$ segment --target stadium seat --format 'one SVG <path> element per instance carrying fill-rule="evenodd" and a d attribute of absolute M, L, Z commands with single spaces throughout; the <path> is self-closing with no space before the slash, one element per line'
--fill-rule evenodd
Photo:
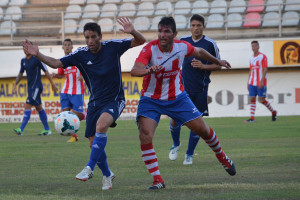
<path fill-rule="evenodd" d="M 142 2 L 157 2 L 157 0 L 139 0 Z"/>
<path fill-rule="evenodd" d="M 76 33 L 77 28 L 77 24 L 75 20 L 71 19 L 68 19 L 64 21 L 64 30 L 66 34 L 72 34 Z M 59 33 L 62 33 L 62 29 L 60 29 Z"/>
<path fill-rule="evenodd" d="M 86 0 L 70 0 L 69 2 L 70 6 L 72 4 L 85 4 Z"/>
<path fill-rule="evenodd" d="M 211 7 L 210 12 L 212 14 L 221 14 L 225 13 L 227 8 L 227 4 L 225 0 L 215 0 L 211 3 Z"/>
<path fill-rule="evenodd" d="M 101 32 L 112 32 L 114 27 L 114 23 L 112 19 L 108 18 L 103 18 L 99 20 L 98 23 L 101 27 Z"/>
<path fill-rule="evenodd" d="M 280 22 L 280 18 L 279 13 L 275 12 L 269 12 L 265 14 L 263 18 L 263 21 L 262 26 L 265 27 L 278 27 Z"/>
<path fill-rule="evenodd" d="M 281 11 L 283 8 L 283 1 L 281 0 L 268 0 L 266 6 L 266 12 L 270 12 L 273 11 L 278 12 L 280 7 Z M 282 6 L 279 6 L 280 5 Z"/>
<path fill-rule="evenodd" d="M 9 21 L 3 21 L 0 26 L 0 35 L 10 35 L 11 33 L 11 26 L 12 28 L 13 34 L 16 34 L 16 26 L 15 22 L 11 21 L 13 22 Z"/>
<path fill-rule="evenodd" d="M 79 19 L 81 16 L 81 11 L 82 11 L 80 6 L 78 5 L 71 5 L 66 8 L 66 9 L 64 18 L 67 19 Z"/>
<path fill-rule="evenodd" d="M 282 21 L 282 26 L 297 26 L 299 23 L 299 14 L 297 12 L 291 11 L 289 12 L 287 12 L 283 14 Z"/>
<path fill-rule="evenodd" d="M 190 13 L 191 11 L 191 5 L 189 1 L 181 0 L 182 1 L 177 1 L 175 4 L 175 15 L 186 15 Z"/>
<path fill-rule="evenodd" d="M 79 26 L 77 32 L 78 34 L 82 34 L 83 32 L 83 28 L 86 23 L 90 22 L 94 22 L 94 20 L 90 19 L 83 19 L 79 22 Z"/>
<path fill-rule="evenodd" d="M 232 0 L 230 3 L 228 12 L 231 13 L 244 13 L 246 9 L 246 2 L 243 0 Z"/>
<path fill-rule="evenodd" d="M 27 4 L 27 0 L 11 0 L 9 3 L 9 5 L 14 6 L 19 6 L 26 5 Z"/>
<path fill-rule="evenodd" d="M 150 30 L 157 30 L 158 28 L 158 24 L 161 19 L 163 16 L 155 16 L 152 20 Z"/>
<path fill-rule="evenodd" d="M 136 11 L 136 6 L 132 3 L 123 3 L 120 7 L 120 11 L 118 16 L 122 17 L 123 16 L 131 17 L 135 15 Z"/>
<path fill-rule="evenodd" d="M 3 16 L 3 10 L 0 6 L 0 22 L 2 20 Z"/>
<path fill-rule="evenodd" d="M 232 13 L 228 15 L 228 22 L 227 26 L 230 28 L 237 28 L 241 27 L 243 22 L 242 15 L 238 13 Z"/>
<path fill-rule="evenodd" d="M 95 4 L 89 4 L 85 6 L 83 10 L 83 13 L 82 18 L 97 18 L 99 16 L 100 10 L 99 6 Z"/>
<path fill-rule="evenodd" d="M 103 1 L 105 0 L 87 0 L 87 2 L 85 3 L 90 4 L 103 4 Z"/>
<path fill-rule="evenodd" d="M 243 25 L 243 27 L 259 27 L 261 24 L 261 18 L 259 13 L 248 13 L 245 17 L 245 21 Z"/>
<path fill-rule="evenodd" d="M 262 0 L 250 0 L 248 3 L 248 7 L 246 11 L 249 13 L 252 12 L 263 12 L 264 10 L 264 1 Z"/>
<path fill-rule="evenodd" d="M 222 28 L 224 24 L 224 19 L 223 15 L 219 14 L 212 14 L 208 17 L 207 22 L 206 28 Z"/>
<path fill-rule="evenodd" d="M 9 1 L 10 0 L 0 0 L 0 6 L 4 6 L 8 5 Z"/>
<path fill-rule="evenodd" d="M 298 11 L 299 13 L 300 9 L 300 4 L 299 0 L 287 0 L 286 2 L 285 11 Z"/>
<path fill-rule="evenodd" d="M 134 24 L 133 22 L 135 28 L 140 31 L 145 31 L 149 29 L 150 27 L 150 19 L 149 21 L 148 17 L 137 17 L 136 19 L 135 17 Z"/>
<path fill-rule="evenodd" d="M 172 13 L 172 4 L 168 1 L 161 1 L 163 2 L 159 2 L 156 6 L 155 16 L 156 14 L 156 16 L 161 15 L 171 15 Z"/>
<path fill-rule="evenodd" d="M 5 14 L 4 20 L 10 20 L 11 17 L 14 20 L 18 20 L 22 18 L 22 12 L 21 8 L 16 6 L 11 6 L 13 7 L 8 7 L 6 11 L 6 16 Z"/>
<path fill-rule="evenodd" d="M 116 3 L 120 3 L 122 1 L 120 0 L 104 0 L 104 4 Z"/>
<path fill-rule="evenodd" d="M 175 14 L 174 19 L 176 23 L 176 28 L 179 30 L 185 29 L 188 23 L 187 24 L 187 20 L 185 16 L 183 15 L 176 15 Z"/>
<path fill-rule="evenodd" d="M 140 0 L 124 0 L 121 2 L 128 3 L 136 3 Z"/>
<path fill-rule="evenodd" d="M 137 17 L 138 16 L 152 16 L 154 12 L 154 6 L 152 2 L 145 2 L 141 3 L 138 7 Z"/>
<path fill-rule="evenodd" d="M 209 9 L 209 6 L 207 1 L 205 0 L 197 0 L 199 1 L 195 1 L 192 6 L 193 10 L 192 8 L 192 14 L 207 14 Z"/>
<path fill-rule="evenodd" d="M 100 17 L 113 17 L 117 15 L 117 10 L 118 10 L 116 5 L 114 4 L 104 4 L 103 8 L 102 6 Z"/>

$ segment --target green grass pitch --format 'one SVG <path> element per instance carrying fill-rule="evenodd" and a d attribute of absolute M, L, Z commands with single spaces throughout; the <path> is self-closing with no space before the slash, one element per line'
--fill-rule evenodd
<path fill-rule="evenodd" d="M 218 199 L 222 200 L 233 199 L 251 200 L 256 199 L 300 199 L 300 116 L 279 116 L 276 122 L 271 122 L 271 117 L 256 117 L 256 123 L 248 124 L 243 123 L 244 118 L 205 118 L 206 123 L 215 129 L 223 149 L 231 159 L 235 162 L 237 173 L 234 177 L 229 176 L 218 162 L 210 148 L 201 140 L 196 148 L 193 165 L 186 166 L 182 164 L 187 146 L 189 131 L 186 127 L 182 128 L 181 142 L 182 146 L 177 161 L 170 161 L 168 157 L 169 151 L 172 144 L 169 129 L 169 120 L 165 119 L 161 121 L 157 129 L 153 144 L 157 154 L 161 174 L 166 183 L 166 189 L 155 191 L 148 191 L 147 187 L 151 185 L 152 179 L 142 160 L 138 137 L 138 131 L 134 121 L 119 120 L 116 128 L 108 130 L 108 142 L 106 149 L 110 169 L 117 175 L 111 191 L 101 191 L 102 175 L 99 168 L 95 168 L 94 177 L 86 182 L 81 182 L 75 179 L 76 174 L 80 172 L 88 161 L 90 152 L 89 143 L 84 136 L 85 122 L 81 123 L 79 134 L 79 142 L 73 143 L 66 143 L 69 137 L 60 136 L 55 130 L 52 121 L 50 125 L 54 133 L 50 136 L 36 136 L 43 129 L 41 123 L 28 123 L 23 136 L 16 136 L 11 129 L 19 127 L 19 124 L 0 124 L 0 199 L 10 200 L 21 199 L 31 200 L 50 199 L 92 199 L 118 199 L 125 200 L 158 199 L 163 200 L 186 199 L 190 200 L 199 199 Z"/>

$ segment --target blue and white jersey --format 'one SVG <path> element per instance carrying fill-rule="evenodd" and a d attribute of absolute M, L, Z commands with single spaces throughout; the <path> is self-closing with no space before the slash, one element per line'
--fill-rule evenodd
<path fill-rule="evenodd" d="M 21 64 L 20 73 L 24 74 L 24 71 L 26 71 L 27 77 L 28 90 L 34 89 L 37 88 L 42 88 L 43 86 L 41 80 L 41 70 L 45 71 L 43 72 L 47 71 L 47 69 L 46 65 L 37 59 L 33 56 L 29 59 L 25 58 L 27 57 L 21 59 Z"/>
<path fill-rule="evenodd" d="M 183 83 L 184 87 L 187 92 L 200 92 L 210 83 L 210 79 L 209 77 L 211 73 L 211 71 L 198 69 L 191 66 L 191 61 L 196 57 L 186 57 L 184 60 L 182 67 L 182 73 Z M 215 41 L 204 35 L 201 39 L 195 42 L 192 38 L 192 35 L 189 36 L 185 36 L 180 39 L 190 43 L 191 45 L 195 47 L 199 47 L 204 49 L 212 55 L 220 59 L 219 50 L 215 42 Z M 204 64 L 212 64 L 211 62 L 204 60 L 198 59 Z"/>
<path fill-rule="evenodd" d="M 83 47 L 79 47 L 76 51 L 60 59 L 63 64 L 65 68 L 69 66 L 76 66 L 80 71 L 90 92 L 90 98 L 88 106 L 96 106 L 100 104 L 105 104 L 116 100 L 121 98 L 125 99 L 124 96 L 124 92 L 122 84 L 121 68 L 120 59 L 121 55 L 130 48 L 131 43 L 132 39 L 124 39 L 120 40 L 101 41 L 102 48 L 98 53 L 94 54 L 90 52 L 88 46 Z"/>

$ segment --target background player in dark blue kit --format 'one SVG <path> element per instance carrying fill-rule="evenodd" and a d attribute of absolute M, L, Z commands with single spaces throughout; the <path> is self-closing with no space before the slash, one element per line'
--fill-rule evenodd
<path fill-rule="evenodd" d="M 53 68 L 66 67 L 75 65 L 80 71 L 89 89 L 91 95 L 88 105 L 85 136 L 90 140 L 91 151 L 90 160 L 86 166 L 76 177 L 77 180 L 85 181 L 92 178 L 95 165 L 97 164 L 102 171 L 103 175 L 103 185 L 102 190 L 112 189 L 112 181 L 115 177 L 108 167 L 106 156 L 104 149 L 107 142 L 107 131 L 110 126 L 114 126 L 115 122 L 122 112 L 125 106 L 125 98 L 122 83 L 120 59 L 121 55 L 130 48 L 143 44 L 146 40 L 139 32 L 135 30 L 128 18 L 124 17 L 117 20 L 119 24 L 124 28 L 119 31 L 130 34 L 135 38 L 131 39 L 126 39 L 105 41 L 101 41 L 102 37 L 100 25 L 93 23 L 87 23 L 84 27 L 84 35 L 87 46 L 78 49 L 74 52 L 60 59 L 55 59 L 44 55 L 39 52 L 37 45 L 31 45 L 27 39 L 23 44 L 24 50 L 37 57 L 37 58 Z"/>
<path fill-rule="evenodd" d="M 16 92 L 16 87 L 22 78 L 24 72 L 26 71 L 27 77 L 28 96 L 26 101 L 23 119 L 20 128 L 13 129 L 15 133 L 19 135 L 23 135 L 23 132 L 30 118 L 31 114 L 31 108 L 34 106 L 38 112 L 44 127 L 44 130 L 38 135 L 49 135 L 52 133 L 49 127 L 47 120 L 47 116 L 45 111 L 42 106 L 41 101 L 41 94 L 43 90 L 43 86 L 41 80 L 41 70 L 43 70 L 46 76 L 49 80 L 51 84 L 53 92 L 57 92 L 58 90 L 54 84 L 45 64 L 36 59 L 35 57 L 25 52 L 26 57 L 21 60 L 21 66 L 20 71 L 13 86 L 13 92 Z"/>
<path fill-rule="evenodd" d="M 197 58 L 191 57 L 185 57 L 182 67 L 182 75 L 184 87 L 193 103 L 194 103 L 198 110 L 203 113 L 203 116 L 209 116 L 208 107 L 208 86 L 210 82 L 210 77 L 211 71 L 220 70 L 221 66 L 217 65 L 205 60 L 201 60 Z M 196 14 L 191 17 L 190 22 L 190 30 L 192 35 L 182 37 L 181 40 L 187 41 L 195 47 L 200 47 L 204 49 L 212 55 L 219 59 L 220 59 L 219 50 L 214 40 L 213 40 L 202 34 L 205 28 L 205 19 L 201 16 Z M 178 152 L 181 146 L 180 141 L 180 131 L 181 127 L 177 125 L 173 119 L 172 119 L 170 123 L 170 129 L 173 141 L 173 145 L 169 154 L 170 160 L 177 160 Z M 185 165 L 192 164 L 193 155 L 197 144 L 201 136 L 195 134 L 194 132 L 190 131 L 190 134 L 188 148 L 186 152 L 185 159 L 183 163 Z"/>

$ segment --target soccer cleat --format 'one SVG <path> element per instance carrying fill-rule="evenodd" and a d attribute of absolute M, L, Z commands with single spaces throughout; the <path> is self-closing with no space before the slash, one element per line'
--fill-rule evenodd
<path fill-rule="evenodd" d="M 165 188 L 165 183 L 164 182 L 154 181 L 152 185 L 153 186 L 151 186 L 147 189 L 151 190 L 154 190 L 161 189 Z"/>
<path fill-rule="evenodd" d="M 183 164 L 184 165 L 191 165 L 193 162 L 193 155 L 190 155 L 186 154 L 185 157 Z"/>
<path fill-rule="evenodd" d="M 250 118 L 251 119 L 249 119 L 243 122 L 246 123 L 252 123 L 257 122 L 255 120 Z"/>
<path fill-rule="evenodd" d="M 86 166 L 80 173 L 76 175 L 76 179 L 82 181 L 87 181 L 87 180 L 92 178 L 93 176 L 93 172 L 89 166 Z"/>
<path fill-rule="evenodd" d="M 109 177 L 103 176 L 102 185 L 103 183 L 102 190 L 111 190 L 112 188 L 112 183 L 115 178 L 115 176 L 113 172 L 111 170 L 111 175 Z"/>
<path fill-rule="evenodd" d="M 50 130 L 44 130 L 39 134 L 37 135 L 42 136 L 51 135 L 52 133 L 52 131 Z"/>
<path fill-rule="evenodd" d="M 19 128 L 13 129 L 13 131 L 18 135 L 22 136 L 23 135 L 23 131 Z"/>
<path fill-rule="evenodd" d="M 273 111 L 272 114 L 272 121 L 276 121 L 277 119 L 277 111 Z"/>
<path fill-rule="evenodd" d="M 232 160 L 228 158 L 226 154 L 223 153 L 220 155 L 217 154 L 216 156 L 221 164 L 222 164 L 227 173 L 231 175 L 232 176 L 233 176 L 237 173 L 236 172 L 235 166 Z"/>
<path fill-rule="evenodd" d="M 73 137 L 73 136 L 66 142 L 69 143 L 77 142 L 79 139 L 78 137 Z"/>
<path fill-rule="evenodd" d="M 181 147 L 181 143 L 180 145 L 175 147 L 174 145 L 172 146 L 170 150 L 171 150 L 169 154 L 169 159 L 173 161 L 177 159 L 178 155 L 178 151 L 179 151 Z"/>

